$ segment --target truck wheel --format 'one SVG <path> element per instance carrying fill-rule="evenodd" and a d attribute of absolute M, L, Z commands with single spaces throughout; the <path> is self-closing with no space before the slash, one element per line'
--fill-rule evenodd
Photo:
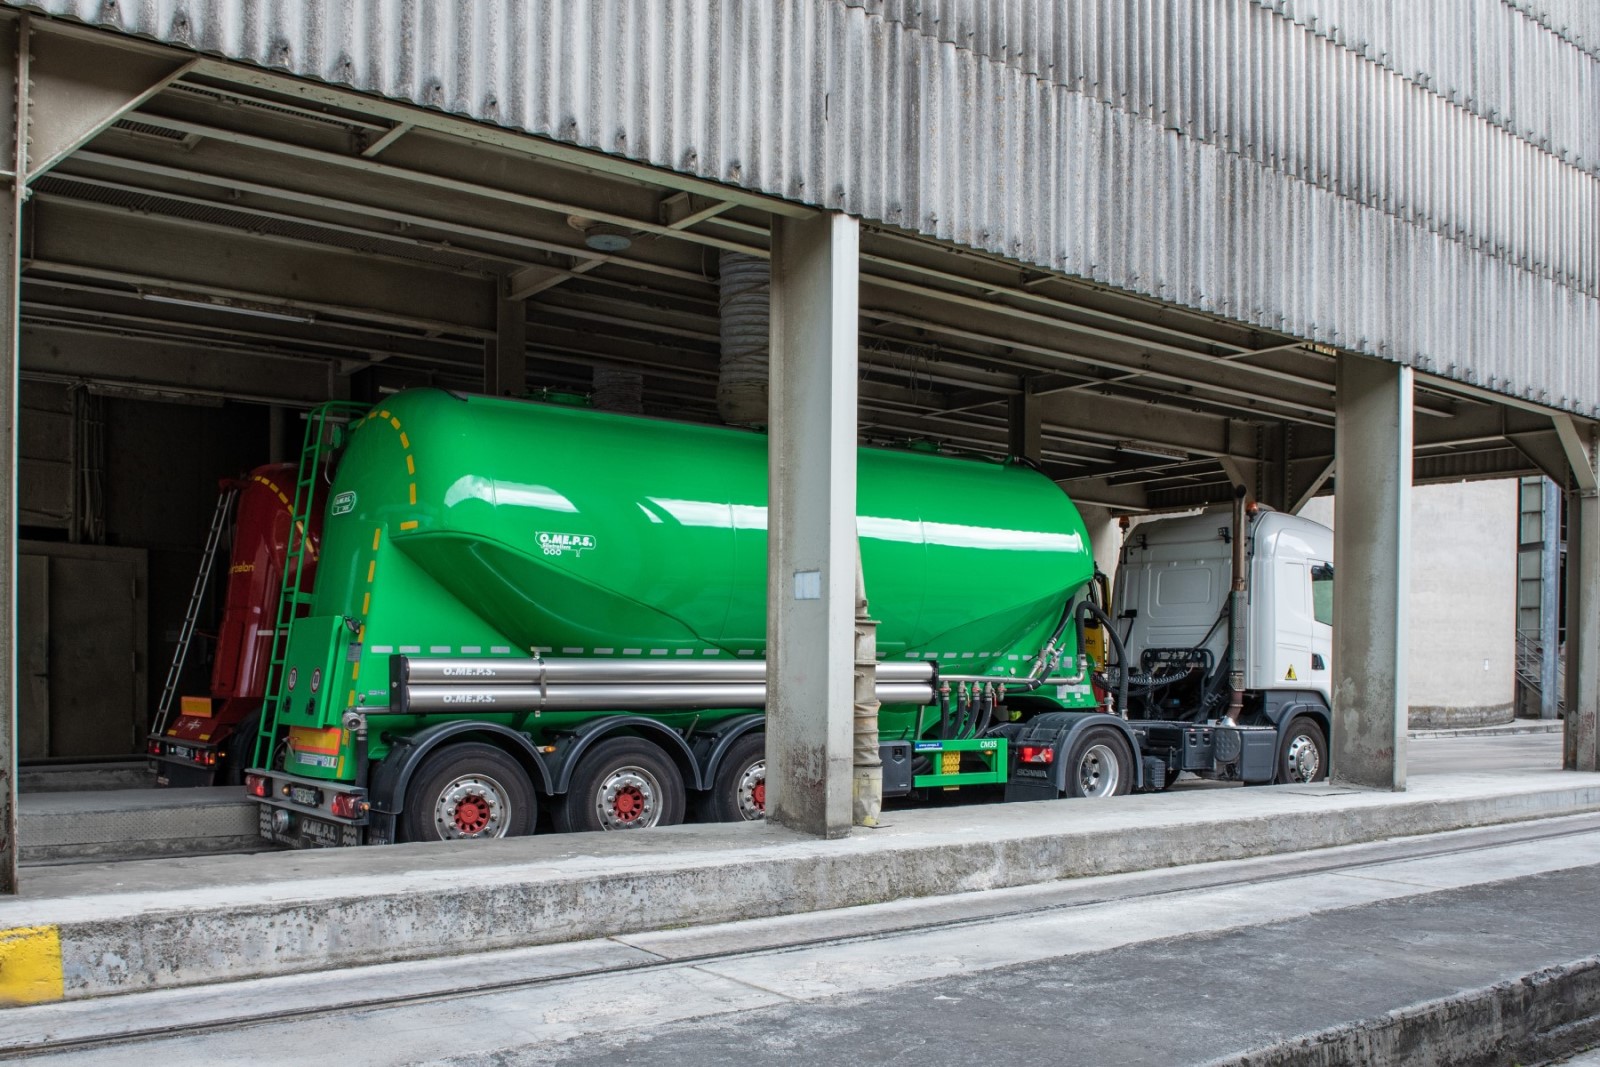
<path fill-rule="evenodd" d="M 1320 781 L 1326 778 L 1328 766 L 1327 742 L 1323 730 L 1315 720 L 1305 715 L 1293 719 L 1285 733 L 1279 756 L 1277 782 L 1305 784 Z"/>
<path fill-rule="evenodd" d="M 1134 783 L 1132 754 L 1124 738 L 1115 729 L 1108 727 L 1091 727 L 1081 733 L 1072 746 L 1066 766 L 1065 796 L 1098 798 L 1125 795 L 1132 790 Z"/>
<path fill-rule="evenodd" d="M 621 736 L 602 741 L 580 758 L 567 791 L 553 814 L 557 831 L 622 830 L 680 824 L 685 814 L 686 794 L 680 771 L 658 746 L 639 737 Z"/>
<path fill-rule="evenodd" d="M 484 743 L 466 743 L 447 746 L 427 756 L 415 772 L 406 791 L 404 811 L 401 820 L 402 840 L 413 841 L 495 838 L 533 834 L 537 806 L 532 786 L 522 767 L 504 751 Z"/>
<path fill-rule="evenodd" d="M 699 807 L 703 821 L 716 822 L 757 821 L 765 818 L 765 737 L 763 731 L 755 731 L 739 738 L 732 744 L 719 765 L 712 788 L 704 797 Z"/>

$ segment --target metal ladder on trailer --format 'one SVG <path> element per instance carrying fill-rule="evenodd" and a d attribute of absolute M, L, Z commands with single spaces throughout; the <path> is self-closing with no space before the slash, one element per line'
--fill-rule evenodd
<path fill-rule="evenodd" d="M 329 401 L 313 409 L 306 417 L 306 429 L 297 469 L 289 536 L 277 606 L 265 691 L 267 696 L 250 766 L 259 768 L 268 766 L 276 743 L 290 628 L 300 609 L 311 604 L 313 591 L 304 587 L 305 562 L 312 525 L 310 511 L 316 496 L 316 482 L 321 473 L 324 459 L 344 443 L 345 425 L 371 406 L 349 401 Z"/>
<path fill-rule="evenodd" d="M 166 731 L 182 673 L 193 639 L 200 611 L 214 568 L 216 559 L 238 491 L 237 487 L 229 485 L 219 495 L 174 653 L 165 682 L 152 729 L 152 736 L 162 736 Z"/>

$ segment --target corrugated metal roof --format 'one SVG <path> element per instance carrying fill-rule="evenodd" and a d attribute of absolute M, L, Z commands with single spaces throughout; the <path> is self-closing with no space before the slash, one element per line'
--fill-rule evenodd
<path fill-rule="evenodd" d="M 276 0 L 42 0 L 25 6 L 464 115 L 778 196 L 819 204 L 1276 330 L 1393 358 L 1502 392 L 1600 414 L 1600 182 L 1599 16 L 1579 0 L 1423 0 L 1398 6 L 1371 0 L 1232 0 L 1207 7 L 1182 0 L 632 0 Z"/>

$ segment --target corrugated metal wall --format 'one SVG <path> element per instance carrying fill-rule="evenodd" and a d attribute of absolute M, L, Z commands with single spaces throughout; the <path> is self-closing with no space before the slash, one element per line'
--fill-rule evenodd
<path fill-rule="evenodd" d="M 1410 362 L 1421 368 L 1588 414 L 1600 413 L 1600 14 L 1582 0 L 1223 0 L 735 0 L 120 0 L 49 0 L 23 5 L 446 110 L 792 199 L 813 202 L 1277 330 Z"/>

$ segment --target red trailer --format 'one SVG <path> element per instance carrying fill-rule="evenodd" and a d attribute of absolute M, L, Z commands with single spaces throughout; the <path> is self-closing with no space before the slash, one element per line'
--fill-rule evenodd
<path fill-rule="evenodd" d="M 201 786 L 242 783 L 243 768 L 248 764 L 267 687 L 275 616 L 290 537 L 296 477 L 294 464 L 259 466 L 246 477 L 222 481 L 217 521 L 196 585 L 196 592 L 147 748 L 158 786 Z M 201 598 L 215 558 L 214 547 L 231 509 L 235 516 L 224 612 L 218 629 L 209 695 L 183 695 L 174 702 L 176 683 Z M 320 543 L 321 507 L 316 502 L 307 510 L 312 526 L 299 588 L 310 589 Z"/>

